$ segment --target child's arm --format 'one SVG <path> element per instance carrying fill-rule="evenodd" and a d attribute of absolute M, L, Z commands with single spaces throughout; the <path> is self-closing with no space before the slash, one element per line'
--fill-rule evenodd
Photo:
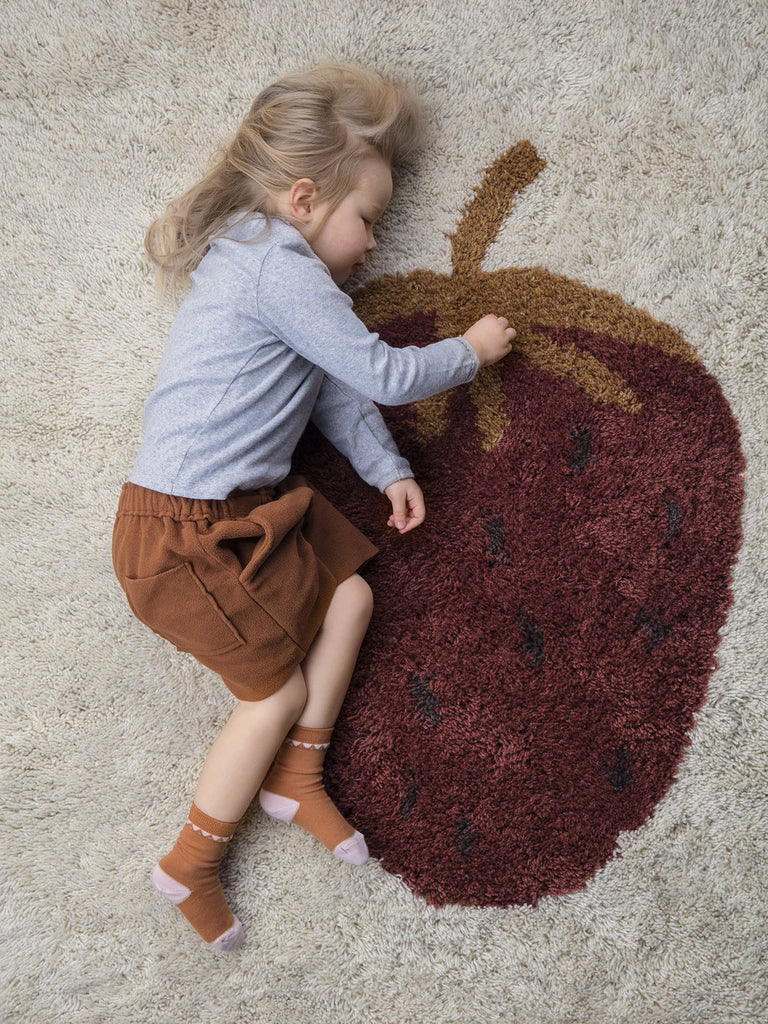
<path fill-rule="evenodd" d="M 389 499 L 392 505 L 392 512 L 387 525 L 396 527 L 401 533 L 408 532 L 423 522 L 425 515 L 423 494 L 414 479 L 410 465 L 401 455 L 375 404 L 348 386 L 326 375 L 310 419 L 335 447 L 346 456 L 362 479 L 381 490 Z"/>
<path fill-rule="evenodd" d="M 388 498 L 392 506 L 392 513 L 387 521 L 387 526 L 393 526 L 403 535 L 423 523 L 426 513 L 422 491 L 407 460 L 402 458 L 381 414 L 372 401 L 341 382 L 326 376 L 314 404 L 311 421 L 349 461 L 362 479 L 380 489 Z"/>
<path fill-rule="evenodd" d="M 375 402 L 386 405 L 398 405 L 420 400 L 472 380 L 481 364 L 501 357 L 510 350 L 512 332 L 508 328 L 509 342 L 503 330 L 500 342 L 493 331 L 490 343 L 484 328 L 479 329 L 485 339 L 480 355 L 475 344 L 461 336 L 437 341 L 421 348 L 414 346 L 398 349 L 387 344 L 374 332 L 370 332 L 353 311 L 351 298 L 335 285 L 326 267 L 300 238 L 291 244 L 275 244 L 263 259 L 257 290 L 258 317 L 267 328 L 297 353 Z"/>
<path fill-rule="evenodd" d="M 326 375 L 312 411 L 311 420 L 323 434 L 350 462 L 361 478 L 384 493 L 389 486 L 401 480 L 414 477 L 408 460 L 402 457 L 376 405 L 349 386 Z"/>

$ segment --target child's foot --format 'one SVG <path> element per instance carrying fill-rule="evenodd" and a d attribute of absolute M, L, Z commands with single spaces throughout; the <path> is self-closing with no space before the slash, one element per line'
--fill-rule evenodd
<path fill-rule="evenodd" d="M 333 729 L 311 729 L 296 725 L 290 732 L 262 786 L 259 796 L 261 807 L 269 815 L 280 820 L 296 823 L 311 833 L 339 858 L 357 865 L 364 865 L 370 857 L 364 837 L 347 822 L 327 795 L 322 781 L 323 763 Z"/>
<path fill-rule="evenodd" d="M 176 905 L 205 941 L 214 949 L 228 952 L 239 948 L 245 938 L 242 925 L 229 908 L 219 880 L 219 865 L 238 823 L 221 822 L 204 814 L 193 804 L 188 819 L 172 851 L 155 865 L 152 874 L 153 884 L 164 897 Z"/>

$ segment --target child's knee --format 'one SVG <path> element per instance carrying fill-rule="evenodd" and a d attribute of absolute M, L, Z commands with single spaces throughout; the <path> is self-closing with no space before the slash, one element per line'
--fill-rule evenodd
<path fill-rule="evenodd" d="M 326 615 L 323 625 L 325 631 L 339 630 L 347 633 L 351 627 L 366 630 L 373 610 L 373 595 L 370 587 L 359 575 L 353 574 L 338 585 Z"/>
<path fill-rule="evenodd" d="M 301 714 L 307 701 L 308 692 L 304 675 L 298 668 L 283 687 L 284 695 L 283 704 L 287 720 L 292 723 L 296 721 Z"/>
<path fill-rule="evenodd" d="M 373 611 L 374 599 L 372 590 L 368 583 L 358 574 L 353 574 L 341 585 L 347 588 L 347 596 L 351 610 L 359 616 L 360 620 L 367 623 L 370 619 Z"/>
<path fill-rule="evenodd" d="M 299 666 L 287 680 L 272 696 L 260 701 L 240 701 L 244 713 L 250 712 L 255 717 L 267 716 L 281 727 L 289 728 L 301 714 L 307 701 L 308 693 L 305 678 Z"/>

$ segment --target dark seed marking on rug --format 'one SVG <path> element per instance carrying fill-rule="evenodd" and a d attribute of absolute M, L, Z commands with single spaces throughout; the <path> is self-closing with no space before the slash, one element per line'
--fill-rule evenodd
<path fill-rule="evenodd" d="M 414 773 L 411 773 L 411 778 L 406 796 L 404 798 L 399 809 L 400 816 L 407 820 L 412 816 L 418 797 L 419 789 L 419 785 Z"/>
<path fill-rule="evenodd" d="M 526 612 L 521 612 L 520 617 L 520 626 L 525 644 L 526 652 L 531 659 L 534 668 L 539 668 L 543 664 L 544 658 L 544 640 L 542 632 L 537 626 L 529 617 Z"/>
<path fill-rule="evenodd" d="M 574 446 L 571 457 L 571 467 L 576 475 L 580 475 L 595 458 L 592 454 L 592 443 L 593 431 L 585 427 L 577 427 L 571 429 L 569 433 L 574 442 Z"/>
<path fill-rule="evenodd" d="M 415 673 L 409 673 L 408 679 L 414 703 L 417 709 L 430 723 L 435 724 L 439 719 L 439 700 L 432 691 L 429 685 L 430 677 Z"/>
<path fill-rule="evenodd" d="M 662 620 L 658 614 L 642 607 L 637 614 L 635 622 L 635 632 L 645 631 L 648 638 L 644 648 L 646 653 L 651 653 L 665 641 L 671 632 L 669 628 Z"/>
<path fill-rule="evenodd" d="M 667 525 L 664 546 L 669 548 L 675 542 L 681 533 L 684 520 L 684 515 L 679 504 L 671 494 L 664 497 L 667 514 Z"/>
<path fill-rule="evenodd" d="M 459 818 L 458 822 L 457 837 L 457 843 L 460 857 L 463 861 L 469 857 L 478 838 L 478 834 L 473 830 L 470 821 L 463 813 Z"/>
<path fill-rule="evenodd" d="M 387 545 L 370 569 L 383 596 L 379 627 L 363 650 L 359 673 L 371 686 L 353 688 L 331 767 L 344 814 L 353 804 L 379 809 L 361 823 L 371 846 L 427 905 L 534 906 L 543 896 L 576 892 L 615 854 L 623 830 L 639 828 L 674 781 L 692 717 L 704 701 L 718 639 L 733 594 L 724 586 L 703 587 L 694 552 L 724 584 L 741 542 L 744 461 L 737 422 L 717 381 L 679 333 L 618 297 L 540 268 L 483 269 L 486 252 L 516 194 L 536 171 L 535 154 L 515 146 L 481 187 L 484 197 L 452 237 L 454 275 L 423 269 L 374 279 L 355 298 L 355 311 L 372 331 L 400 316 L 394 340 L 403 347 L 457 334 L 492 307 L 519 328 L 511 358 L 480 371 L 466 391 L 385 410 L 394 435 L 413 440 L 413 454 L 450 473 L 434 479 L 435 497 L 473 524 L 469 544 L 444 544 L 444 528 L 433 521 L 419 541 L 420 558 L 411 563 L 406 545 Z M 485 613 L 477 666 L 454 654 L 456 606 L 448 594 L 430 607 L 429 629 L 401 630 L 405 611 L 417 619 L 437 584 L 433 567 L 438 557 L 448 574 L 459 575 L 460 602 Z M 381 528 L 376 505 L 349 465 L 321 442 L 297 471 L 324 484 L 343 510 L 351 500 L 374 533 Z M 370 771 L 371 745 L 357 743 L 361 728 L 382 739 L 377 749 L 394 757 L 382 800 L 382 772 Z M 531 479 L 539 501 L 537 516 L 529 501 L 515 501 L 515 484 Z M 594 686 L 573 694 L 573 672 L 594 664 Z M 441 748 L 455 717 L 457 757 L 440 755 Z M 401 578 L 412 571 L 414 586 L 409 609 L 402 606 Z M 533 414 L 518 431 L 514 416 L 530 397 Z M 415 731 L 418 750 L 404 760 L 399 745 Z M 690 594 L 701 629 L 684 627 Z M 627 476 L 626 460 L 607 455 L 643 450 Z M 435 333 L 418 325 L 418 310 L 429 310 Z M 553 578 L 578 581 L 572 594 L 553 584 Z M 490 567 L 506 547 L 511 565 Z M 467 746 L 497 756 L 466 757 Z M 574 836 L 563 838 L 563 823 L 574 823 Z M 619 674 L 621 685 L 598 685 Z M 593 736 L 585 747 L 582 722 Z M 481 602 L 492 585 L 494 601 Z"/>
<path fill-rule="evenodd" d="M 610 774 L 610 780 L 613 790 L 618 793 L 625 791 L 631 784 L 633 780 L 631 771 L 629 765 L 629 753 L 626 748 L 620 747 L 615 751 L 614 762 Z"/>
<path fill-rule="evenodd" d="M 506 548 L 504 523 L 502 517 L 495 517 L 489 521 L 482 524 L 489 536 L 490 542 L 488 553 L 491 559 L 491 567 L 495 568 L 501 564 L 509 562 L 509 556 Z"/>

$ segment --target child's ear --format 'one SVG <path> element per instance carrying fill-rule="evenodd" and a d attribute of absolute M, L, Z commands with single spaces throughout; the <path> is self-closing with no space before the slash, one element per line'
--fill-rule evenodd
<path fill-rule="evenodd" d="M 319 195 L 317 187 L 312 179 L 298 179 L 290 188 L 288 200 L 291 214 L 301 221 L 308 221 L 311 217 Z"/>

